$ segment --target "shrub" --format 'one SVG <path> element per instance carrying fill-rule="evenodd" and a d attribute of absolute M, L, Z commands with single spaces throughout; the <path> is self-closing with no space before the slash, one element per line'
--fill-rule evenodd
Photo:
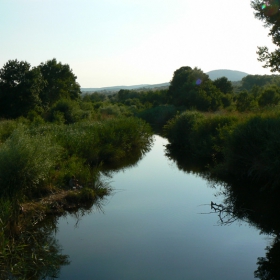
<path fill-rule="evenodd" d="M 194 128 L 194 126 L 199 125 L 197 124 L 205 119 L 205 117 L 203 114 L 196 111 L 185 111 L 185 112 L 177 116 L 169 121 L 165 127 L 164 125 L 164 134 L 172 145 L 190 151 L 190 136 Z"/>
<path fill-rule="evenodd" d="M 18 123 L 14 120 L 4 120 L 0 122 L 0 142 L 4 142 L 12 133 L 16 128 L 18 125 Z"/>
<path fill-rule="evenodd" d="M 232 133 L 227 144 L 225 152 L 225 161 L 224 168 L 231 176 L 250 182 L 257 182 L 265 187 L 271 187 L 273 188 L 279 186 L 280 180 L 280 161 L 279 157 L 280 149 L 280 118 L 276 116 L 267 117 L 256 116 L 243 123 L 239 124 Z"/>
<path fill-rule="evenodd" d="M 214 159 L 221 158 L 225 143 L 226 140 L 229 135 L 238 121 L 237 117 L 231 116 L 225 116 L 213 115 L 215 116 L 210 116 L 197 123 L 193 128 L 192 132 L 191 132 L 189 141 L 192 155 L 202 158 Z"/>
<path fill-rule="evenodd" d="M 172 118 L 176 115 L 176 110 L 175 106 L 171 105 L 160 105 L 162 106 L 152 107 L 154 108 L 149 108 L 140 112 L 137 116 L 149 123 L 154 129 L 159 130 L 157 129 L 162 129 L 165 124 Z"/>
<path fill-rule="evenodd" d="M 22 194 L 31 194 L 35 189 L 39 188 L 46 182 L 49 172 L 55 165 L 60 155 L 61 150 L 51 142 L 50 137 L 42 136 L 41 135 L 31 136 L 26 132 L 24 127 L 21 126 L 13 132 L 9 139 L 0 147 L 0 187 L 1 185 L 0 195 L 4 195 L 12 198 L 17 197 L 22 199 Z"/>

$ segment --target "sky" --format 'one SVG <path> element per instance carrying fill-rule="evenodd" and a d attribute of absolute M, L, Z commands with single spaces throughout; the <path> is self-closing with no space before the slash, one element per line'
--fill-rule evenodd
<path fill-rule="evenodd" d="M 183 66 L 198 67 L 204 72 L 220 69 L 226 69 L 242 71 L 251 74 L 270 74 L 269 69 L 264 69 L 261 62 L 257 61 L 257 46 L 268 46 L 271 51 L 274 47 L 268 34 L 269 30 L 263 27 L 263 23 L 254 17 L 254 11 L 250 5 L 250 0 L 134 0 L 0 0 L 0 51 L 0 69 L 9 60 L 27 61 L 33 66 L 37 66 L 41 63 L 54 58 L 63 64 L 68 64 L 72 70 L 82 88 L 148 84 L 155 84 L 168 82 L 172 79 L 174 71 Z"/>

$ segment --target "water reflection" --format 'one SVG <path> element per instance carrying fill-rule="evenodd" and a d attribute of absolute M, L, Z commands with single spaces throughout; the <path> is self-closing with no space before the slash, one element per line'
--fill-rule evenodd
<path fill-rule="evenodd" d="M 187 154 L 183 151 L 181 150 L 175 149 L 169 144 L 168 143 L 165 147 L 165 154 L 168 159 L 175 163 L 178 169 L 190 174 L 198 174 L 199 176 L 204 178 L 204 177 L 208 178 L 209 176 L 209 163 L 205 161 L 203 161 L 189 154 Z"/>
<path fill-rule="evenodd" d="M 101 165 L 101 171 L 108 176 L 111 176 L 112 173 L 129 168 L 136 166 L 139 161 L 146 155 L 146 153 L 150 151 L 153 145 L 154 138 L 147 146 L 141 149 L 133 149 L 125 158 L 120 161 L 106 164 L 106 167 L 105 165 Z"/>
<path fill-rule="evenodd" d="M 257 262 L 258 268 L 254 273 L 255 277 L 261 279 L 280 279 L 280 224 L 279 215 L 280 211 L 279 196 L 279 192 L 275 189 L 269 191 L 261 186 L 244 184 L 237 178 L 223 178 L 223 180 L 214 176 L 210 171 L 209 165 L 204 162 L 201 163 L 179 151 L 173 150 L 167 145 L 165 152 L 169 159 L 176 163 L 179 169 L 189 173 L 195 173 L 208 180 L 210 186 L 219 186 L 220 190 L 216 195 L 222 195 L 223 199 L 223 203 L 209 202 L 210 209 L 207 214 L 214 213 L 218 216 L 218 222 L 222 225 L 228 225 L 237 221 L 241 221 L 246 222 L 260 230 L 260 232 L 269 235 L 273 238 L 273 242 L 266 249 L 266 257 L 259 257 Z"/>
<path fill-rule="evenodd" d="M 58 227 L 58 221 L 61 216 L 72 216 L 76 222 L 75 227 L 77 227 L 83 216 L 91 214 L 94 212 L 103 212 L 103 205 L 106 201 L 106 196 L 112 193 L 112 189 L 108 181 L 106 176 L 101 179 L 99 186 L 107 189 L 106 195 L 102 195 L 98 196 L 93 200 L 88 201 L 81 204 L 77 207 L 64 209 L 60 214 L 47 216 L 39 211 L 38 217 L 32 213 L 22 213 L 15 225 L 15 230 L 7 233 L 0 233 L 0 268 L 0 279 L 12 279 L 10 280 L 22 279 L 26 280 L 53 279 L 58 278 L 62 267 L 70 264 L 70 256 L 62 253 L 62 248 L 56 238 Z M 114 172 L 130 167 L 135 166 L 139 161 L 151 147 L 151 145 L 143 149 L 133 150 L 128 157 L 117 164 L 109 166 L 101 166 L 102 173 L 108 176 Z M 0 218 L 0 225 L 3 223 Z M 59 204 L 63 209 L 63 204 Z M 68 201 L 71 198 L 67 197 Z M 3 228 L 7 227 L 5 224 Z"/>
<path fill-rule="evenodd" d="M 0 276 L 1 279 L 30 279 L 34 280 L 45 279 L 53 279 L 58 277 L 61 266 L 68 265 L 69 263 L 69 256 L 62 254 L 62 249 L 58 242 L 54 236 L 54 233 L 57 229 L 57 217 L 53 216 L 43 222 L 38 224 L 34 227 L 29 226 L 21 233 L 1 240 L 7 244 L 2 244 L 1 248 L 6 248 L 6 250 L 2 251 L 0 255 L 0 265 L 1 269 Z"/>

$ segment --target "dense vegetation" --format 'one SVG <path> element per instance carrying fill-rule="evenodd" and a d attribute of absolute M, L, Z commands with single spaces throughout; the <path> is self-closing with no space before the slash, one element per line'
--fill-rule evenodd
<path fill-rule="evenodd" d="M 15 277 L 19 279 L 40 279 L 49 275 L 56 275 L 59 270 L 58 264 L 63 265 L 68 263 L 67 258 L 59 253 L 56 245 L 45 228 L 33 228 L 48 214 L 61 214 L 65 211 L 83 207 L 89 207 L 110 193 L 111 189 L 110 185 L 102 179 L 103 175 L 110 175 L 111 170 L 115 170 L 136 163 L 143 154 L 150 149 L 152 142 L 152 132 L 150 126 L 142 120 L 133 116 L 126 106 L 119 107 L 98 97 L 99 101 L 82 99 L 76 78 L 69 66 L 59 63 L 54 59 L 33 68 L 25 61 L 8 61 L 0 71 L 0 118 L 0 199 L 0 278 L 7 279 Z M 70 187 L 69 182 L 73 175 L 78 183 L 74 188 Z M 37 238 L 43 239 L 46 245 L 36 242 Z M 31 238 L 35 242 L 28 242 Z M 43 233 L 47 235 L 42 238 Z M 48 253 L 51 249 L 52 254 Z"/>
<path fill-rule="evenodd" d="M 47 229 L 38 227 L 32 234 L 32 226 L 48 213 L 62 212 L 69 207 L 89 206 L 110 192 L 110 187 L 100 179 L 103 174 L 133 164 L 149 149 L 152 143 L 152 131 L 164 135 L 170 142 L 167 148 L 167 154 L 175 157 L 181 166 L 188 165 L 189 161 L 198 163 L 200 169 L 208 170 L 202 175 L 215 182 L 223 179 L 228 210 L 239 218 L 246 219 L 266 233 L 272 232 L 279 237 L 280 226 L 276 226 L 279 210 L 278 203 L 280 195 L 279 159 L 280 145 L 279 129 L 280 125 L 280 77 L 276 75 L 248 75 L 238 83 L 232 84 L 225 76 L 212 81 L 201 69 L 184 66 L 175 71 L 168 89 L 138 90 L 123 90 L 111 95 L 96 93 L 81 94 L 80 86 L 76 81 L 76 77 L 69 66 L 52 59 L 33 68 L 27 61 L 9 60 L 0 70 L 0 261 L 0 278 L 23 277 L 18 279 L 37 279 L 58 273 L 49 256 L 35 240 L 40 237 L 52 252 L 52 258 L 62 265 L 67 264 L 67 256 L 60 255 L 58 246 L 51 238 Z M 274 43 L 279 47 L 279 1 L 261 1 L 257 0 L 250 3 L 256 12 L 256 17 L 264 21 L 270 31 Z M 277 238 L 272 247 L 268 248 L 267 258 L 259 258 L 259 268 L 254 275 L 263 279 L 268 275 L 278 274 L 278 270 L 274 267 L 269 268 L 269 258 L 274 257 L 280 242 Z M 279 50 L 270 53 L 266 47 L 261 47 L 258 52 L 260 61 L 264 61 L 274 72 L 279 71 Z M 57 198 L 49 205 L 31 204 L 40 201 L 49 195 L 63 193 L 63 197 Z M 82 187 L 82 190 L 69 189 L 69 180 L 74 174 Z M 42 258 L 46 264 L 46 270 L 39 269 Z M 33 266 L 28 269 L 27 263 L 31 260 Z M 31 239 L 35 242 L 26 242 Z"/>

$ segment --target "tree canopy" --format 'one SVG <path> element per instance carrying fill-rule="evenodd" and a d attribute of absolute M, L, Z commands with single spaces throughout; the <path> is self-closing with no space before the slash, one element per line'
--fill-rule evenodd
<path fill-rule="evenodd" d="M 50 60 L 45 63 L 41 63 L 39 66 L 31 68 L 31 66 L 27 61 L 9 60 L 0 70 L 0 117 L 5 118 L 16 118 L 20 116 L 26 116 L 30 110 L 41 111 L 45 108 L 49 108 L 61 98 L 75 100 L 80 97 L 80 86 L 76 81 L 76 77 L 70 68 L 67 64 L 58 63 L 55 59 Z"/>
<path fill-rule="evenodd" d="M 213 111 L 218 109 L 222 104 L 222 96 L 223 94 L 217 86 L 210 80 L 208 75 L 201 70 L 197 68 L 192 69 L 190 66 L 185 66 L 178 69 L 174 72 L 173 78 L 170 83 L 170 86 L 168 92 L 169 103 L 173 104 L 176 106 L 184 106 L 188 108 L 195 108 L 199 110 L 206 111 Z"/>
<path fill-rule="evenodd" d="M 263 67 L 266 68 L 270 68 L 271 72 L 280 72 L 280 13 L 280 2 L 277 0 L 265 0 L 267 1 L 259 0 L 254 0 L 250 2 L 252 7 L 255 11 L 255 17 L 264 22 L 265 27 L 269 28 L 269 36 L 271 36 L 273 42 L 277 47 L 275 50 L 270 52 L 266 46 L 258 47 L 257 53 L 259 56 L 258 60 L 265 63 Z"/>
<path fill-rule="evenodd" d="M 41 101 L 39 95 L 45 85 L 45 83 L 40 71 L 35 68 L 31 68 L 30 64 L 25 61 L 9 60 L 3 67 L 0 71 L 0 116 L 3 117 L 12 118 L 17 117 L 22 115 L 26 115 L 29 110 L 41 106 Z"/>
<path fill-rule="evenodd" d="M 46 83 L 46 85 L 40 95 L 41 98 L 44 105 L 51 106 L 57 101 L 62 98 L 73 99 L 78 99 L 80 95 L 80 85 L 76 81 L 77 77 L 73 73 L 68 64 L 62 64 L 61 62 L 57 62 L 55 58 L 44 63 L 41 63 L 38 67 L 40 70 Z"/>

